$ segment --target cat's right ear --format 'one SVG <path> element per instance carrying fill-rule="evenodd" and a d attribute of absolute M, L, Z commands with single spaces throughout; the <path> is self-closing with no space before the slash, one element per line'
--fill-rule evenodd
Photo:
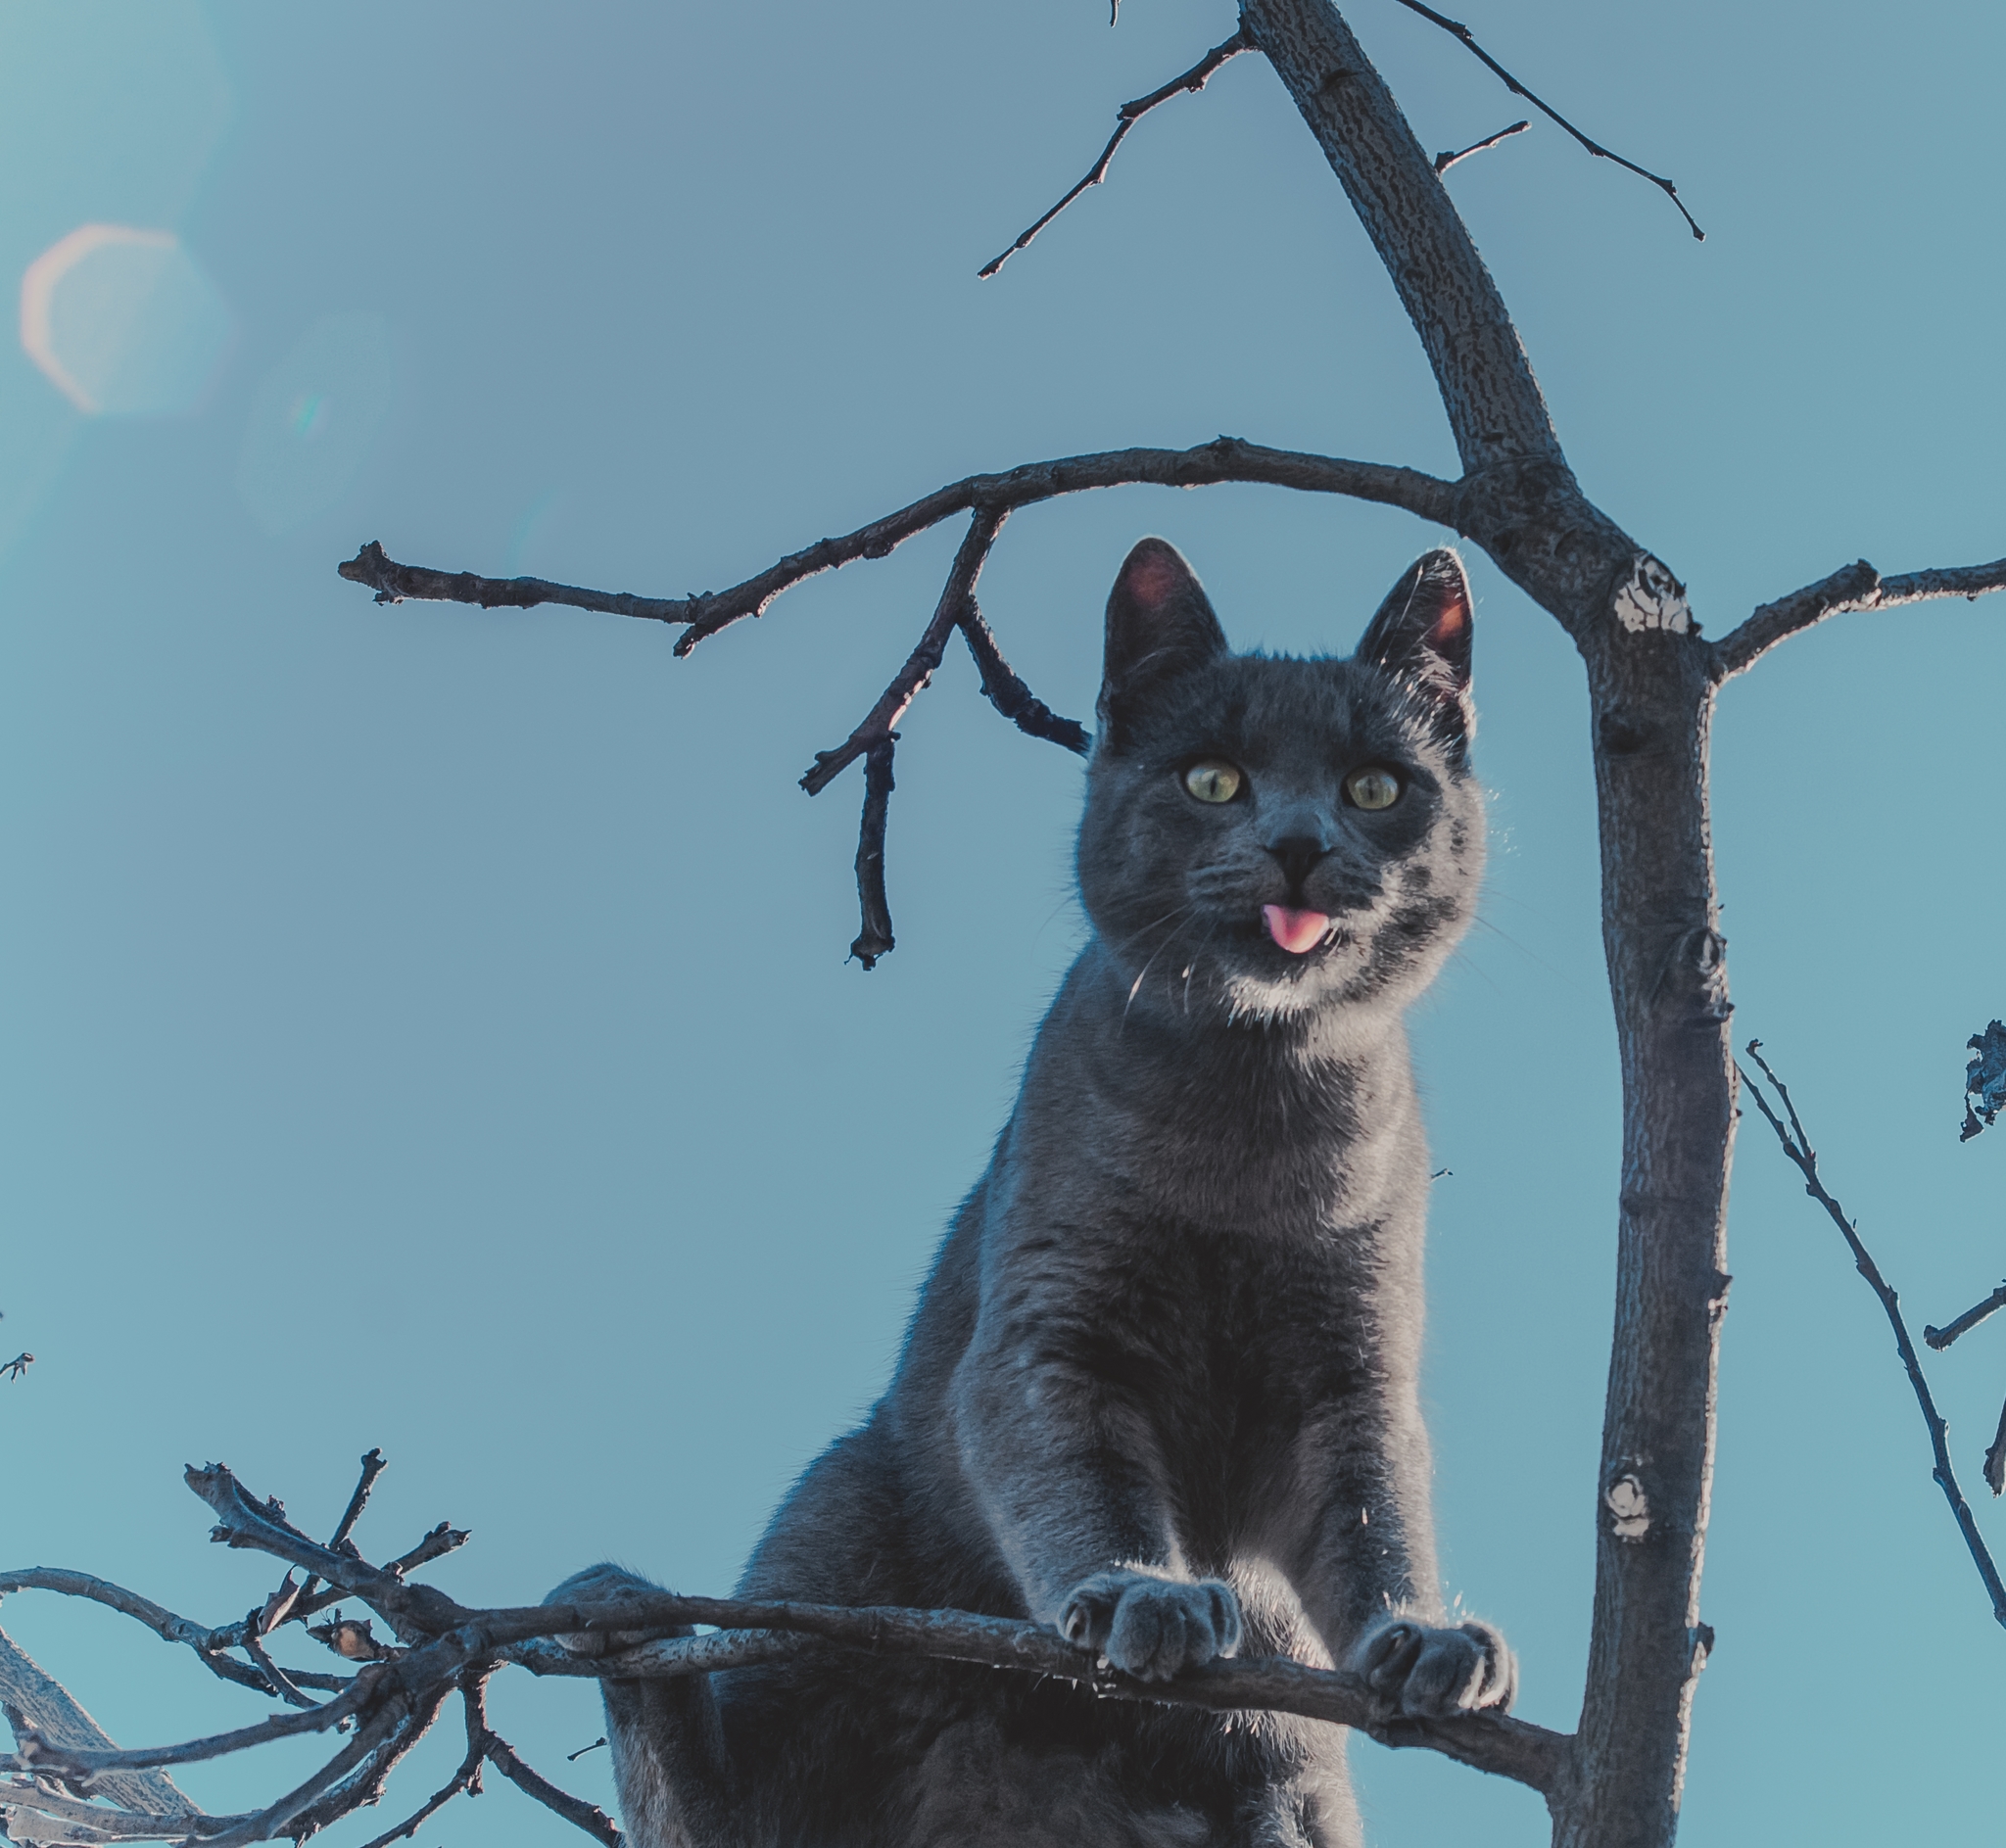
<path fill-rule="evenodd" d="M 1424 554 L 1402 576 L 1369 624 L 1355 656 L 1402 677 L 1423 696 L 1445 740 L 1458 751 L 1466 748 L 1475 724 L 1470 699 L 1472 602 L 1468 581 L 1457 554 L 1443 547 Z"/>
<path fill-rule="evenodd" d="M 1117 578 L 1107 605 L 1104 679 L 1097 709 L 1103 726 L 1115 739 L 1139 703 L 1167 681 L 1229 651 L 1225 637 L 1198 579 L 1175 547 L 1160 538 L 1145 538 L 1131 549 Z"/>

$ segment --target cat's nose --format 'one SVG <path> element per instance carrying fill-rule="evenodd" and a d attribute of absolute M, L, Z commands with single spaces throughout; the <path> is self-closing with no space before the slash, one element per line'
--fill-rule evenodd
<path fill-rule="evenodd" d="M 1318 837 L 1298 833 L 1284 836 L 1266 844 L 1266 850 L 1275 858 L 1289 883 L 1292 892 L 1300 891 L 1313 869 L 1330 850 Z"/>

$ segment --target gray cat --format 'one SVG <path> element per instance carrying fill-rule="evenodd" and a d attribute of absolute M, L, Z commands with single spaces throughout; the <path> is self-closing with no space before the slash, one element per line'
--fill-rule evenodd
<path fill-rule="evenodd" d="M 1457 556 L 1430 551 L 1404 575 L 1350 660 L 1232 655 L 1200 584 L 1173 546 L 1152 538 L 1126 558 L 1108 604 L 1104 684 L 1076 868 L 1092 933 L 1035 1039 L 1013 1115 L 940 1250 L 889 1389 L 866 1420 L 808 1469 L 774 1518 L 739 1588 L 745 1597 L 961 1609 L 1034 1620 L 1150 1680 L 1241 1651 L 1347 1664 L 1368 1675 L 1393 1716 L 1508 1707 L 1516 1669 L 1489 1625 L 1444 1622 L 1431 1535 L 1428 1445 L 1417 1398 L 1427 1160 L 1402 1019 L 1471 919 L 1485 841 L 1481 793 L 1468 769 L 1471 599 Z M 705 1679 L 602 1683 L 620 1801 L 636 1848 L 1334 1848 L 1360 1840 L 1339 1728 L 1286 1717 L 1120 1703 L 1007 1671 L 832 1653 Z M 612 1598 L 646 1583 L 600 1565 L 556 1588 L 559 1602 Z"/>

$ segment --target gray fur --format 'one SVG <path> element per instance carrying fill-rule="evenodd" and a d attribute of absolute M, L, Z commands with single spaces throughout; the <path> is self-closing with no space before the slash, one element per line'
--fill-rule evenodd
<path fill-rule="evenodd" d="M 1107 681 L 1077 854 L 1091 935 L 1034 1041 L 1014 1114 L 943 1244 L 889 1389 L 865 1422 L 812 1464 L 776 1515 L 740 1587 L 746 1597 L 967 1609 L 1044 1622 L 1149 1679 L 1239 1650 L 1349 1663 L 1371 1677 L 1393 1715 L 1508 1705 L 1515 1670 L 1488 1625 L 1443 1622 L 1430 1524 L 1428 1447 L 1417 1399 L 1427 1159 L 1401 1017 L 1460 937 L 1474 906 L 1485 837 L 1480 793 L 1466 767 L 1468 598 L 1454 555 L 1430 553 L 1403 578 L 1352 660 L 1232 656 L 1195 577 L 1161 540 L 1133 551 L 1110 600 Z M 1360 1839 L 1339 1729 L 1288 1718 L 1129 1705 L 982 1668 L 827 1654 L 689 1682 L 604 1684 L 620 1799 L 636 1848 L 1334 1848 Z M 1264 904 L 1330 914 L 1336 928 L 1322 947 L 1294 957 L 1266 934 Z M 1378 813 L 1348 805 L 1342 779 L 1367 763 L 1401 772 L 1402 799 Z M 1182 781 L 1196 758 L 1228 759 L 1248 780 L 1239 800 L 1208 806 Z M 606 1566 L 569 1580 L 552 1598 L 610 1597 L 640 1582 Z"/>

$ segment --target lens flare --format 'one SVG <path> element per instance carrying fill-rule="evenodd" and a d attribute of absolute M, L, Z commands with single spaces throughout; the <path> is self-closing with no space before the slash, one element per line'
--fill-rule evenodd
<path fill-rule="evenodd" d="M 35 259 L 23 274 L 20 340 L 28 356 L 79 410 L 94 416 L 172 415 L 197 408 L 220 365 L 232 332 L 229 312 L 215 286 L 171 232 L 94 222 L 73 230 Z"/>
<path fill-rule="evenodd" d="M 375 314 L 352 312 L 326 316 L 310 325 L 262 383 L 247 426 L 236 476 L 239 497 L 268 533 L 283 534 L 338 506 L 363 468 L 397 398 L 399 375 L 395 344 L 388 323 Z"/>

